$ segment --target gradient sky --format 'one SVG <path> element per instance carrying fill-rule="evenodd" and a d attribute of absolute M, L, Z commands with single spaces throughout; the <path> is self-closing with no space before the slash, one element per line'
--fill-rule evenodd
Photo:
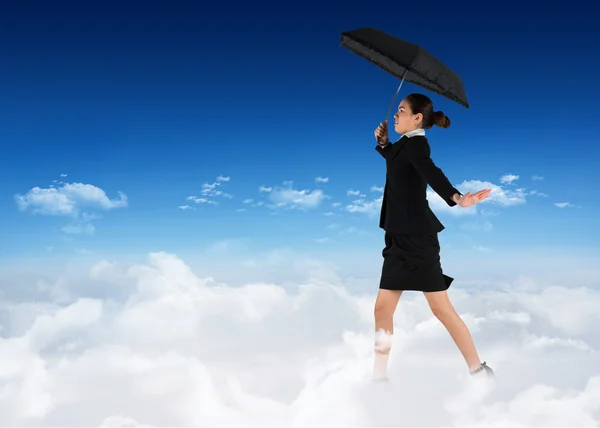
<path fill-rule="evenodd" d="M 366 249 L 378 257 L 384 242 L 378 226 L 379 205 L 385 174 L 385 162 L 374 150 L 373 130 L 382 121 L 399 81 L 339 45 L 340 32 L 370 25 L 423 46 L 462 76 L 471 109 L 406 83 L 397 101 L 412 91 L 425 92 L 452 121 L 451 128 L 428 131 L 433 159 L 462 192 L 495 186 L 489 200 L 472 210 L 447 209 L 432 195 L 431 206 L 447 228 L 440 236 L 445 249 L 486 254 L 536 251 L 597 254 L 600 169 L 596 106 L 600 60 L 594 50 L 600 40 L 594 16 L 572 2 L 546 3 L 541 11 L 520 2 L 504 2 L 473 8 L 470 2 L 454 2 L 429 9 L 400 2 L 355 5 L 224 3 L 201 7 L 199 2 L 39 2 L 24 1 L 2 6 L 0 13 L 0 136 L 2 151 L 0 174 L 0 258 L 5 262 L 81 254 L 138 254 L 156 251 L 188 252 L 229 242 L 248 242 L 252 250 L 284 246 L 309 252 L 338 253 Z"/>

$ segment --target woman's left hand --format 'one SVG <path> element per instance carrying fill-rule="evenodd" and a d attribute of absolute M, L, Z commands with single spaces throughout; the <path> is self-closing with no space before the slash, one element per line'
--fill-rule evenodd
<path fill-rule="evenodd" d="M 457 204 L 464 208 L 472 206 L 484 200 L 488 197 L 492 190 L 493 189 L 485 189 L 472 194 L 469 190 L 469 192 L 458 199 Z"/>

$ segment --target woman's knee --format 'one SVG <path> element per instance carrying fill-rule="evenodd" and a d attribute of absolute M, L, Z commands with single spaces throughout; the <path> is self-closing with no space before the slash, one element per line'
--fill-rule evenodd
<path fill-rule="evenodd" d="M 376 300 L 374 307 L 374 315 L 376 319 L 383 319 L 393 317 L 395 311 L 398 304 L 398 301 L 403 291 L 389 291 L 385 290 L 380 292 Z"/>
<path fill-rule="evenodd" d="M 452 308 L 445 305 L 441 305 L 435 304 L 429 306 L 432 312 L 435 317 L 441 320 L 447 319 L 448 317 L 452 315 Z"/>
<path fill-rule="evenodd" d="M 456 314 L 455 310 L 448 298 L 445 292 L 426 294 L 426 297 L 430 308 L 433 314 L 437 318 L 441 320 L 448 319 Z"/>
<path fill-rule="evenodd" d="M 389 302 L 382 300 L 378 300 L 375 304 L 374 311 L 374 315 L 376 319 L 383 319 L 393 317 L 395 310 L 396 306 L 393 302 Z"/>

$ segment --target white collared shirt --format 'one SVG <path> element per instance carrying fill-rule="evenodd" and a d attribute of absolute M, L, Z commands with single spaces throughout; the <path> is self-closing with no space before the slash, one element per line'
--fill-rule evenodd
<path fill-rule="evenodd" d="M 419 128 L 408 132 L 405 134 L 403 135 L 406 136 L 408 138 L 416 136 L 425 136 L 425 130 L 421 128 Z"/>
<path fill-rule="evenodd" d="M 425 131 L 423 128 L 420 128 L 410 131 L 403 135 L 409 138 L 416 136 L 425 136 Z M 382 149 L 386 147 L 390 144 L 390 140 L 388 138 L 388 141 L 384 144 L 378 146 Z"/>

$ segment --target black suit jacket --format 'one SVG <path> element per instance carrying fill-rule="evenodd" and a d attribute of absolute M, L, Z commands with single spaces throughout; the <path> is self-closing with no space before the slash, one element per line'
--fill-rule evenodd
<path fill-rule="evenodd" d="M 430 157 L 431 150 L 427 138 L 423 136 L 403 137 L 395 143 L 390 143 L 384 147 L 377 145 L 376 149 L 386 160 L 386 178 L 379 227 L 392 234 L 409 234 L 416 235 L 440 233 L 445 228 L 430 209 L 426 196 L 427 184 L 450 206 L 457 205 L 451 198 L 456 193 L 463 196 L 450 182 L 441 169 L 437 167 Z"/>

